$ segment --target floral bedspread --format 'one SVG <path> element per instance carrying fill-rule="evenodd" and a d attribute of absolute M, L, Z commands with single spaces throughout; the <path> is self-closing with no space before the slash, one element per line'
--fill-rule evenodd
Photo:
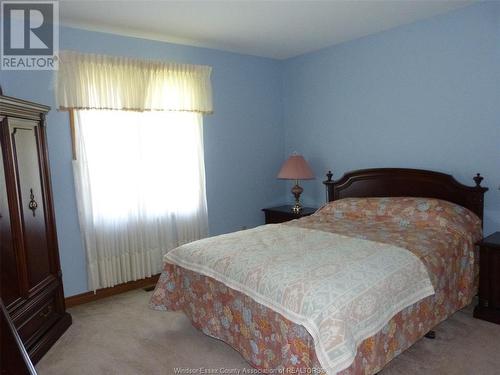
<path fill-rule="evenodd" d="M 428 271 L 436 291 L 435 295 L 424 299 L 400 311 L 376 334 L 366 339 L 358 346 L 355 360 L 347 369 L 343 370 L 342 374 L 375 373 L 396 355 L 408 347 L 435 325 L 455 311 L 469 303 L 474 294 L 477 265 L 474 243 L 481 234 L 479 219 L 466 209 L 443 201 L 411 198 L 372 199 L 346 199 L 331 203 L 312 216 L 291 222 L 286 225 L 308 228 L 378 241 L 409 249 L 422 260 Z M 184 310 L 195 326 L 212 336 L 224 340 L 236 349 L 254 366 L 264 372 L 274 370 L 310 371 L 321 372 L 321 367 L 312 337 L 303 325 L 296 324 L 278 312 L 257 302 L 249 296 L 229 287 L 214 279 L 166 262 L 165 267 L 151 301 L 151 306 L 157 309 Z"/>
<path fill-rule="evenodd" d="M 257 302 L 279 313 L 286 318 L 305 327 L 314 340 L 317 355 L 322 367 L 327 373 L 334 374 L 350 365 L 355 358 L 357 345 L 366 338 L 373 335 L 391 319 L 397 312 L 429 295 L 434 294 L 434 290 L 425 267 L 418 257 L 406 250 L 389 244 L 351 237 L 325 231 L 280 224 L 273 224 L 210 238 L 183 245 L 169 252 L 165 257 L 165 261 L 215 279 L 234 289 L 247 295 Z"/>

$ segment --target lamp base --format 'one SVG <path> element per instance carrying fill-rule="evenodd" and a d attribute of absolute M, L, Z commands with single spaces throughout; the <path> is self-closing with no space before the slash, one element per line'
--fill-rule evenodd
<path fill-rule="evenodd" d="M 301 212 L 302 208 L 302 206 L 300 202 L 300 196 L 303 191 L 303 189 L 302 187 L 298 185 L 298 181 L 296 181 L 296 184 L 292 187 L 291 191 L 295 198 L 295 203 L 293 207 L 292 208 L 292 212 L 296 214 L 298 214 Z"/>

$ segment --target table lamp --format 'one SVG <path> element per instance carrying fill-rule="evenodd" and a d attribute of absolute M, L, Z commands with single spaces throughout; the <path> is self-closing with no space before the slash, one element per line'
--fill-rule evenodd
<path fill-rule="evenodd" d="M 296 182 L 291 191 L 295 198 L 295 203 L 292 208 L 292 212 L 298 213 L 302 210 L 302 206 L 300 202 L 300 196 L 303 191 L 303 189 L 298 183 L 299 180 L 307 180 L 315 178 L 313 173 L 311 169 L 306 161 L 302 155 L 296 154 L 295 153 L 286 160 L 281 169 L 277 177 L 279 179 L 295 180 Z"/>

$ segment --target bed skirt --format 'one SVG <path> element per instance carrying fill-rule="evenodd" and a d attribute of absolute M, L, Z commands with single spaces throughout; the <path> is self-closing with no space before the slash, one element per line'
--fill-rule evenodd
<path fill-rule="evenodd" d="M 150 302 L 151 307 L 158 310 L 183 311 L 195 327 L 208 335 L 226 342 L 236 350 L 254 367 L 266 373 L 323 374 L 315 353 L 313 340 L 305 328 L 288 320 L 278 313 L 254 301 L 251 297 L 230 288 L 210 277 L 202 275 L 165 262 L 164 268 Z M 381 370 L 389 361 L 416 342 L 430 330 L 453 313 L 469 304 L 473 298 L 472 287 L 469 294 L 451 292 L 446 288 L 442 292 L 426 298 L 404 309 L 394 316 L 377 334 L 366 339 L 359 345 L 355 359 L 351 366 L 339 373 L 343 375 L 362 374 L 374 374 Z"/>

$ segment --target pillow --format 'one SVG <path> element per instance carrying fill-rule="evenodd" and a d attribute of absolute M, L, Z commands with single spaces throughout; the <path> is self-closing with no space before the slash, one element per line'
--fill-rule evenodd
<path fill-rule="evenodd" d="M 337 219 L 343 219 L 360 220 L 367 219 L 379 221 L 384 220 L 390 220 L 398 222 L 402 226 L 408 226 L 427 227 L 425 226 L 442 227 L 459 231 L 475 231 L 481 227 L 481 221 L 473 212 L 459 205 L 447 201 L 430 198 L 398 197 L 386 197 L 380 198 L 372 197 L 370 198 L 346 198 L 331 202 L 322 207 L 316 214 L 319 215 L 331 215 Z"/>

